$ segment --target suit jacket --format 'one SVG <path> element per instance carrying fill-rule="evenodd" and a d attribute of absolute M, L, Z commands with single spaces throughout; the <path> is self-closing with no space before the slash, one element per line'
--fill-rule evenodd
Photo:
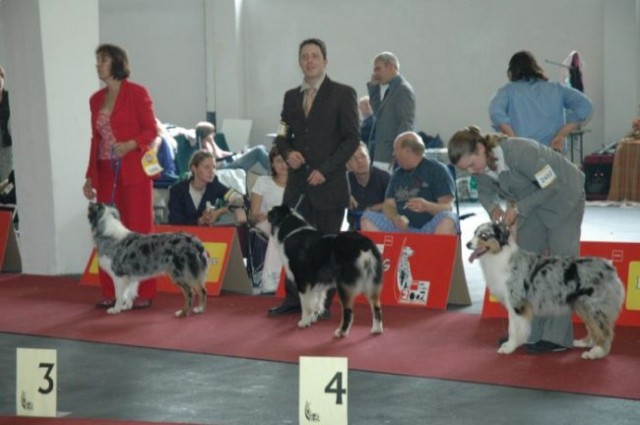
<path fill-rule="evenodd" d="M 169 223 L 175 225 L 197 225 L 197 220 L 203 215 L 208 200 L 214 206 L 217 200 L 222 199 L 229 189 L 219 181 L 216 175 L 214 180 L 207 185 L 199 206 L 196 209 L 189 191 L 190 180 L 182 181 L 173 185 L 170 189 L 169 201 L 168 205 L 169 213 Z"/>
<path fill-rule="evenodd" d="M 380 84 L 367 83 L 371 106 L 376 117 L 374 134 L 375 144 L 372 153 L 372 160 L 392 163 L 393 155 L 393 142 L 400 133 L 414 130 L 415 114 L 415 96 L 412 88 L 408 81 L 399 75 L 390 81 L 383 101 L 380 97 Z"/>
<path fill-rule="evenodd" d="M 305 158 L 306 164 L 296 170 L 289 171 L 283 202 L 290 206 L 295 206 L 303 193 L 315 209 L 334 209 L 348 206 L 349 198 L 349 190 L 345 171 L 346 163 L 358 147 L 359 141 L 359 122 L 356 91 L 349 86 L 334 82 L 326 76 L 316 95 L 308 117 L 305 117 L 303 109 L 303 94 L 300 86 L 290 90 L 285 93 L 281 119 L 289 128 L 287 136 L 276 138 L 276 144 L 285 159 L 292 150 L 299 151 Z M 324 184 L 317 186 L 308 186 L 307 179 L 313 169 L 319 170 L 327 180 Z"/>
<path fill-rule="evenodd" d="M 122 79 L 120 89 L 111 114 L 110 121 L 116 141 L 121 142 L 133 139 L 137 142 L 139 148 L 130 152 L 123 157 L 120 169 L 120 174 L 123 184 L 127 185 L 150 181 L 150 177 L 145 174 L 141 164 L 142 157 L 157 134 L 156 122 L 151 99 L 146 89 L 142 86 Z M 86 176 L 91 178 L 94 187 L 98 187 L 97 183 L 99 178 L 97 164 L 99 153 L 99 145 L 101 137 L 98 132 L 96 123 L 107 92 L 106 86 L 92 95 L 90 99 L 92 134 L 90 156 Z"/>

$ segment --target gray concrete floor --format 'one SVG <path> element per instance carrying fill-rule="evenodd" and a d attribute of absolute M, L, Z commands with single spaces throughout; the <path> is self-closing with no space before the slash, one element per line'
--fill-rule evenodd
<path fill-rule="evenodd" d="M 13 415 L 15 411 L 15 355 L 17 347 L 58 349 L 58 410 L 72 417 L 80 417 L 229 425 L 270 424 L 298 424 L 298 365 L 142 348 L 54 339 L 13 334 L 0 334 L 0 415 Z M 605 424 L 635 425 L 640 423 L 640 401 L 581 395 L 374 373 L 349 371 L 349 423 L 353 425 L 402 424 L 456 425 L 556 424 L 600 425 Z M 583 229 L 583 240 L 640 241 L 640 208 L 587 207 Z M 471 314 L 479 313 L 485 286 L 479 270 L 465 262 L 465 268 L 474 306 L 462 310 Z M 469 238 L 475 226 L 488 218 L 477 204 L 462 204 L 462 213 L 470 211 L 478 213 L 463 222 L 463 241 Z"/>

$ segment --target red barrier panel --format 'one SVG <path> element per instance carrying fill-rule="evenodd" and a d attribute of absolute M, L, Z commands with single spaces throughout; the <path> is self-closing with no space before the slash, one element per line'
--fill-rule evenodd
<path fill-rule="evenodd" d="M 17 242 L 17 239 L 13 225 L 12 211 L 0 210 L 0 272 L 15 273 L 21 272 L 21 258 Z"/>

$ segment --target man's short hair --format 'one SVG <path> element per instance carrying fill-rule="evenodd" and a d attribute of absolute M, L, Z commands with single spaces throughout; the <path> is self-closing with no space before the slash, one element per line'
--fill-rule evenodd
<path fill-rule="evenodd" d="M 325 43 L 321 40 L 317 38 L 310 38 L 304 40 L 300 43 L 299 50 L 299 57 L 301 52 L 301 51 L 304 46 L 311 44 L 318 46 L 322 53 L 323 57 L 323 59 L 327 60 L 327 51 Z"/>
<path fill-rule="evenodd" d="M 195 130 L 196 138 L 199 142 L 204 138 L 210 136 L 210 135 L 215 133 L 215 127 L 212 123 L 204 121 L 197 124 L 196 123 Z"/>
<path fill-rule="evenodd" d="M 383 64 L 388 65 L 390 64 L 395 67 L 398 71 L 400 70 L 400 66 L 398 58 L 391 52 L 386 51 L 377 55 L 374 59 L 374 63 L 378 62 L 382 62 Z"/>
<path fill-rule="evenodd" d="M 425 147 L 424 143 L 419 135 L 415 132 L 411 131 L 406 132 L 402 133 L 396 138 L 396 143 L 398 143 L 400 148 L 403 149 L 408 148 L 413 153 L 420 156 L 423 156 L 425 151 Z"/>

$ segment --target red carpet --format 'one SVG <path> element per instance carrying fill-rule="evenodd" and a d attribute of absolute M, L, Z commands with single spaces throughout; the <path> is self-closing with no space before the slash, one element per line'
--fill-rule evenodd
<path fill-rule="evenodd" d="M 180 320 L 173 317 L 173 312 L 180 307 L 182 301 L 179 295 L 161 294 L 149 310 L 125 312 L 114 317 L 92 307 L 98 296 L 98 289 L 79 285 L 70 279 L 34 276 L 21 276 L 0 281 L 0 332 L 34 335 L 249 358 L 297 363 L 299 356 L 348 356 L 350 369 L 395 374 L 588 394 L 634 399 L 640 399 L 640 382 L 636 376 L 640 366 L 640 327 L 618 327 L 611 355 L 603 360 L 589 361 L 580 359 L 578 350 L 539 356 L 529 355 L 522 352 L 509 356 L 497 355 L 497 338 L 506 332 L 506 320 L 481 319 L 478 315 L 449 312 L 436 312 L 413 308 L 386 308 L 383 312 L 385 323 L 385 334 L 376 338 L 369 335 L 371 320 L 368 307 L 362 304 L 357 307 L 354 326 L 348 338 L 341 340 L 332 339 L 333 331 L 339 324 L 338 308 L 334 306 L 332 319 L 303 330 L 296 328 L 298 315 L 269 319 L 265 311 L 276 302 L 270 297 L 256 297 L 225 294 L 220 297 L 210 298 L 207 313 Z M 578 326 L 575 334 L 582 337 L 584 330 Z"/>

